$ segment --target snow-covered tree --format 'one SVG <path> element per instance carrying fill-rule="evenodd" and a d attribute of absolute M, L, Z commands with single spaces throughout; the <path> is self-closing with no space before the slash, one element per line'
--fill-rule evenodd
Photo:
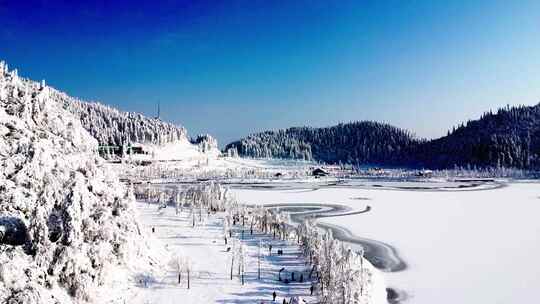
<path fill-rule="evenodd" d="M 133 196 L 128 188 L 121 184 L 117 176 L 104 168 L 103 160 L 97 156 L 98 142 L 83 127 L 79 118 L 63 108 L 63 103 L 72 98 L 40 83 L 19 77 L 17 72 L 7 70 L 5 64 L 0 64 L 0 164 L 2 170 L 0 177 L 0 202 L 0 229 L 3 235 L 0 241 L 0 261 L 2 276 L 0 283 L 0 303 L 45 303 L 50 301 L 49 292 L 51 288 L 62 291 L 66 302 L 78 303 L 92 301 L 101 286 L 116 267 L 126 266 L 137 261 L 137 266 L 143 268 L 150 263 L 151 257 L 144 246 L 145 239 L 139 228 L 133 207 Z"/>

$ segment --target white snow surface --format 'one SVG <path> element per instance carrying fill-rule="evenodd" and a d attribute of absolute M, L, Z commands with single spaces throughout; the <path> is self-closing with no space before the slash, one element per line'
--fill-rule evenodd
<path fill-rule="evenodd" d="M 309 296 L 310 283 L 307 279 L 304 283 L 295 282 L 288 284 L 280 283 L 277 279 L 278 270 L 285 266 L 287 271 L 305 271 L 309 268 L 300 254 L 298 247 L 257 232 L 251 235 L 247 226 L 242 240 L 239 226 L 234 231 L 233 237 L 244 244 L 246 253 L 245 274 L 245 285 L 242 285 L 235 265 L 232 281 L 230 277 L 231 253 L 226 250 L 231 244 L 231 239 L 226 247 L 223 237 L 222 215 L 218 213 L 207 218 L 201 224 L 198 220 L 193 228 L 190 214 L 186 211 L 176 215 L 173 207 L 158 210 L 157 205 L 139 202 L 138 208 L 145 232 L 150 232 L 154 227 L 155 247 L 161 246 L 166 248 L 169 260 L 178 258 L 182 260 L 189 259 L 192 266 L 190 289 L 187 288 L 186 273 L 182 273 L 182 281 L 178 285 L 178 272 L 172 267 L 166 268 L 165 272 L 159 275 L 149 275 L 147 283 L 134 281 L 128 286 L 122 285 L 117 288 L 113 287 L 114 292 L 108 295 L 104 302 L 125 303 L 183 303 L 187 304 L 208 303 L 271 303 L 272 291 L 277 293 L 277 303 L 281 303 L 284 297 L 289 301 L 291 297 L 298 296 L 310 303 L 315 303 L 316 298 Z M 258 280 L 258 241 L 262 240 L 261 255 L 261 280 Z M 273 244 L 273 254 L 269 256 L 267 245 Z M 276 249 L 283 249 L 285 253 L 281 256 L 276 255 Z"/>
<path fill-rule="evenodd" d="M 233 191 L 242 203 L 335 203 L 349 206 L 359 211 L 367 205 L 371 206 L 371 212 L 361 214 L 318 219 L 323 222 L 345 227 L 358 236 L 385 242 L 395 247 L 409 267 L 403 271 L 384 274 L 388 286 L 405 291 L 408 297 L 404 302 L 425 304 L 440 303 L 531 303 L 540 289 L 540 261 L 540 222 L 537 217 L 540 210 L 540 186 L 538 181 L 527 183 L 511 182 L 505 187 L 486 190 L 482 187 L 468 191 L 425 191 L 380 189 L 323 188 L 311 191 L 289 190 L 243 190 L 237 189 Z M 376 184 L 386 185 L 380 181 Z"/>
<path fill-rule="evenodd" d="M 199 162 L 204 161 L 208 158 L 212 159 L 216 159 L 220 152 L 217 148 L 202 152 L 198 145 L 191 144 L 185 137 L 183 139 L 173 142 L 160 145 L 150 144 L 139 144 L 139 146 L 143 147 L 144 151 L 148 151 L 148 154 L 135 154 L 128 157 L 134 160 L 165 161 L 169 162 L 174 161 L 192 162 L 197 161 Z"/>

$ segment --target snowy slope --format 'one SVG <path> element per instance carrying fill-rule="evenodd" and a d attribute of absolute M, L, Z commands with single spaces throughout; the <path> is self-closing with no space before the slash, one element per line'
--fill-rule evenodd
<path fill-rule="evenodd" d="M 146 254 L 146 242 L 136 221 L 132 196 L 128 190 L 120 184 L 115 176 L 103 170 L 102 161 L 97 155 L 97 142 L 82 126 L 78 118 L 62 108 L 58 95 L 49 87 L 19 77 L 16 71 L 8 71 L 5 63 L 0 63 L 0 245 L 0 303 L 63 303 L 91 301 L 110 278 L 110 273 L 119 269 L 135 271 L 139 269 L 151 268 L 152 258 Z"/>
<path fill-rule="evenodd" d="M 81 121 L 82 125 L 91 135 L 97 139 L 100 145 L 111 145 L 118 146 L 130 143 L 141 143 L 159 145 L 181 141 L 187 141 L 187 132 L 183 127 L 177 126 L 163 121 L 159 119 L 149 118 L 137 113 L 123 112 L 109 106 L 98 103 L 82 101 L 55 90 L 51 90 L 54 99 L 63 103 L 64 108 L 77 116 Z"/>

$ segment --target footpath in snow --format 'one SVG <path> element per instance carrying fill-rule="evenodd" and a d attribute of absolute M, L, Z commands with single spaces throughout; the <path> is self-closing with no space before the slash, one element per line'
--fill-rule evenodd
<path fill-rule="evenodd" d="M 242 243 L 245 254 L 244 271 L 244 286 L 242 284 L 238 269 L 238 256 L 235 258 L 232 281 L 231 272 L 232 249 L 231 240 L 225 246 L 222 222 L 222 216 L 218 214 L 209 216 L 202 222 L 196 221 L 194 228 L 188 209 L 177 215 L 173 207 L 158 210 L 157 205 L 139 202 L 137 206 L 145 230 L 153 234 L 173 257 L 179 257 L 182 262 L 191 265 L 190 288 L 187 288 L 187 280 L 185 271 L 182 275 L 181 283 L 178 285 L 178 272 L 172 266 L 160 276 L 146 278 L 144 282 L 136 279 L 130 288 L 127 303 L 272 303 L 272 295 L 275 291 L 277 296 L 275 303 L 283 303 L 284 298 L 288 304 L 292 297 L 301 297 L 305 303 L 315 303 L 317 298 L 309 296 L 312 282 L 308 279 L 310 269 L 302 255 L 298 246 L 261 233 L 254 230 L 251 236 L 249 227 L 235 226 L 232 237 Z M 283 283 L 285 279 L 291 280 L 294 271 L 295 282 Z M 277 280 L 281 268 L 286 268 L 281 274 L 282 281 Z M 261 273 L 258 280 L 259 260 Z M 277 254 L 278 250 L 283 250 L 282 256 Z M 302 283 L 299 282 L 301 274 L 304 279 Z M 273 252 L 269 254 L 270 244 Z"/>

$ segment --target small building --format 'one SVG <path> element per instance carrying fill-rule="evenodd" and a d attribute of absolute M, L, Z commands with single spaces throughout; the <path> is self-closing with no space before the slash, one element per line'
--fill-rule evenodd
<path fill-rule="evenodd" d="M 147 154 L 143 149 L 143 147 L 141 146 L 131 146 L 130 148 L 129 146 L 129 150 L 128 153 L 135 154 Z"/>
<path fill-rule="evenodd" d="M 313 170 L 312 173 L 313 176 L 318 177 L 328 176 L 329 174 L 329 173 L 320 168 L 317 168 Z"/>
<path fill-rule="evenodd" d="M 418 171 L 416 175 L 419 177 L 432 177 L 433 175 L 433 171 L 431 170 L 420 170 L 422 171 Z"/>

